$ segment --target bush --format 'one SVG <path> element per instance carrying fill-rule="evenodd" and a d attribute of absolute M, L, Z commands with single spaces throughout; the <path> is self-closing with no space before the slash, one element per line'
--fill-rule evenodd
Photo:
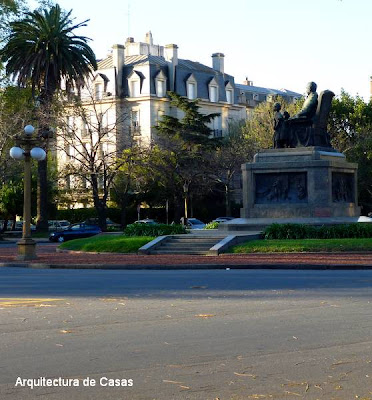
<path fill-rule="evenodd" d="M 220 222 L 215 221 L 213 222 L 211 222 L 205 225 L 204 229 L 218 229 L 219 223 Z"/>
<path fill-rule="evenodd" d="M 302 224 L 273 224 L 269 226 L 264 230 L 263 235 L 264 239 L 326 239 L 349 238 L 372 238 L 372 224 L 364 223 L 354 223 L 350 224 L 325 225 L 318 227 Z"/>
<path fill-rule="evenodd" d="M 124 233 L 125 236 L 153 236 L 157 237 L 158 236 L 178 234 L 185 234 L 187 233 L 186 229 L 183 225 L 179 225 L 175 224 L 174 225 L 160 224 L 130 224 L 125 228 Z"/>

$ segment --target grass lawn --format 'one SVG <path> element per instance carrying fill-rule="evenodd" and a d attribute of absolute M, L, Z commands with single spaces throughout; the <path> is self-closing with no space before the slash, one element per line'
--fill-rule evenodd
<path fill-rule="evenodd" d="M 60 245 L 60 249 L 91 252 L 105 252 L 128 253 L 136 253 L 140 247 L 141 247 L 155 238 L 153 237 L 138 236 L 136 237 L 128 237 L 121 235 L 112 235 L 107 234 L 103 235 L 99 235 L 88 238 L 71 240 Z"/>
<path fill-rule="evenodd" d="M 247 253 L 258 253 L 281 252 L 331 252 L 354 251 L 372 251 L 372 238 L 362 239 L 349 238 L 347 239 L 311 239 L 289 240 L 258 240 L 247 242 L 233 247 L 228 251 L 231 253 L 238 253 L 242 254 Z"/>

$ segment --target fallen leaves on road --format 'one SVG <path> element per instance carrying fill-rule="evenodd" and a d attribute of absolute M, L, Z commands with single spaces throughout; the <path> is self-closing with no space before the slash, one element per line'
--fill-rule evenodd
<path fill-rule="evenodd" d="M 242 373 L 234 372 L 235 375 L 240 376 L 253 377 L 251 378 L 256 379 L 257 377 L 257 375 L 245 373 Z"/>
<path fill-rule="evenodd" d="M 302 397 L 302 395 L 298 393 L 294 392 L 286 391 L 284 393 L 288 395 L 290 395 Z"/>
<path fill-rule="evenodd" d="M 60 333 L 66 334 L 73 333 L 73 332 L 74 331 L 70 330 L 62 329 L 64 330 L 60 330 Z"/>
<path fill-rule="evenodd" d="M 198 314 L 194 316 L 202 318 L 208 318 L 216 316 L 213 314 Z"/>

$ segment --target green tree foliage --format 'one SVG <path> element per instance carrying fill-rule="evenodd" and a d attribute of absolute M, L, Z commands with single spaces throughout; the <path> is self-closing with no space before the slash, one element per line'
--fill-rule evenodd
<path fill-rule="evenodd" d="M 296 114 L 301 108 L 303 103 L 303 99 L 299 99 L 294 103 L 289 103 L 279 96 L 272 102 L 264 102 L 259 104 L 252 112 L 251 117 L 247 119 L 245 124 L 242 129 L 245 136 L 255 147 L 252 157 L 260 149 L 264 149 L 273 148 L 273 135 L 274 137 L 273 125 L 274 115 L 273 106 L 277 101 L 282 105 L 281 112 L 287 111 L 292 116 Z"/>
<path fill-rule="evenodd" d="M 199 112 L 198 100 L 191 101 L 172 92 L 168 92 L 171 99 L 171 105 L 177 108 L 183 116 L 179 118 L 172 116 L 163 116 L 156 127 L 159 138 L 159 146 L 154 147 L 154 151 L 150 159 L 154 170 L 158 171 L 159 180 L 158 184 L 164 187 L 164 193 L 171 194 L 175 209 L 174 221 L 178 222 L 179 218 L 183 213 L 182 209 L 184 195 L 190 199 L 197 198 L 210 189 L 210 182 L 207 178 L 207 166 L 211 149 L 216 147 L 218 140 L 209 138 L 212 132 L 208 125 L 219 113 L 213 113 L 206 115 Z"/>
<path fill-rule="evenodd" d="M 16 79 L 19 86 L 26 87 L 30 85 L 34 96 L 38 91 L 40 104 L 43 109 L 44 121 L 39 130 L 45 140 L 45 148 L 48 149 L 49 127 L 53 118 L 50 107 L 53 97 L 60 88 L 63 79 L 66 83 L 67 89 L 82 85 L 84 77 L 97 67 L 94 53 L 88 44 L 89 39 L 84 36 L 79 36 L 74 33 L 76 29 L 86 26 L 86 21 L 75 24 L 71 16 L 72 10 L 65 13 L 58 4 L 47 8 L 26 13 L 24 18 L 10 23 L 10 31 L 4 47 L 0 52 L 1 61 L 6 62 L 6 74 Z M 48 217 L 47 206 L 48 202 L 47 159 L 38 163 L 39 177 L 38 204 L 38 228 L 46 230 L 48 227 L 47 221 Z"/>
<path fill-rule="evenodd" d="M 331 138 L 331 143 L 334 148 L 344 153 L 348 161 L 358 163 L 358 181 L 359 203 L 362 207 L 362 214 L 365 215 L 372 210 L 372 109 L 372 102 L 366 102 L 359 96 L 353 97 L 344 91 L 340 95 L 333 100 L 332 107 L 328 124 L 328 128 Z"/>

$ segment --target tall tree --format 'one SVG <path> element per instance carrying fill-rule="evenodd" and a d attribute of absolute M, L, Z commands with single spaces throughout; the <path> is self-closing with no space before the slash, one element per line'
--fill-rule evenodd
<path fill-rule="evenodd" d="M 78 198 L 72 198 L 72 203 L 81 202 L 84 195 L 88 204 L 93 202 L 96 209 L 101 230 L 106 230 L 106 209 L 113 181 L 120 168 L 126 161 L 125 157 L 119 158 L 124 123 L 128 118 L 128 112 L 123 106 L 119 113 L 115 103 L 103 104 L 95 100 L 93 88 L 87 86 L 86 97 L 71 99 L 62 109 L 58 123 L 56 147 L 59 155 L 64 157 L 60 159 L 60 176 L 64 181 L 65 195 L 71 196 L 78 194 Z"/>
<path fill-rule="evenodd" d="M 160 173 L 164 187 L 172 190 L 164 190 L 173 193 L 175 208 L 175 215 L 174 219 L 177 223 L 181 215 L 182 203 L 182 198 L 190 198 L 195 194 L 201 194 L 203 190 L 210 189 L 206 183 L 206 160 L 210 159 L 205 155 L 218 144 L 218 140 L 210 138 L 212 131 L 208 125 L 214 118 L 220 115 L 219 113 L 213 113 L 205 115 L 200 112 L 197 100 L 191 101 L 173 92 L 168 92 L 171 99 L 171 105 L 177 108 L 183 112 L 183 118 L 179 118 L 169 115 L 163 116 L 156 127 L 159 137 L 159 148 L 154 148 L 154 151 L 160 152 L 161 156 L 151 158 L 159 161 L 153 165 Z"/>
<path fill-rule="evenodd" d="M 6 44 L 0 53 L 2 61 L 6 62 L 6 73 L 16 79 L 19 85 L 24 87 L 31 85 L 35 100 L 37 96 L 44 115 L 49 116 L 44 123 L 39 126 L 40 135 L 45 141 L 46 150 L 50 136 L 49 126 L 52 124 L 53 116 L 50 109 L 54 96 L 60 88 L 63 79 L 68 89 L 81 85 L 84 77 L 97 67 L 94 53 L 87 43 L 90 39 L 84 36 L 78 36 L 73 32 L 79 28 L 85 26 L 88 20 L 74 25 L 71 15 L 72 10 L 65 13 L 58 4 L 49 8 L 26 13 L 24 19 L 10 23 L 11 30 Z M 43 230 L 48 228 L 47 199 L 47 160 L 39 162 L 38 173 L 39 177 L 38 198 L 38 227 Z"/>

